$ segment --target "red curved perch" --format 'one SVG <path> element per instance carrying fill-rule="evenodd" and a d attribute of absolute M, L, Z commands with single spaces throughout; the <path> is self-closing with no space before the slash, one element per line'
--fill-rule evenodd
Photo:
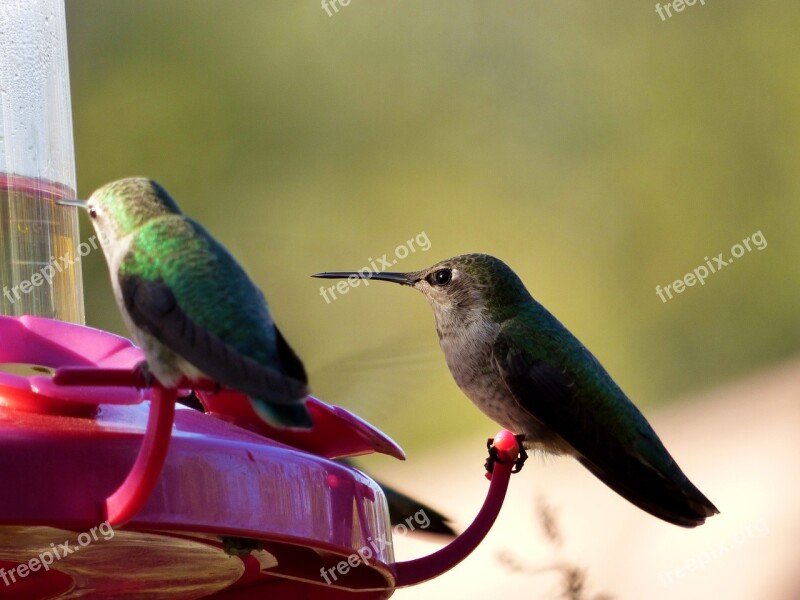
<path fill-rule="evenodd" d="M 177 390 L 164 388 L 157 381 L 153 381 L 151 404 L 146 428 L 140 449 L 133 466 L 120 486 L 105 501 L 105 516 L 112 527 L 122 526 L 134 517 L 146 503 L 158 481 L 167 456 L 171 438 L 171 431 L 174 418 Z M 95 385 L 145 387 L 146 382 L 141 370 L 107 370 L 91 368 L 65 368 L 57 371 L 53 378 L 54 382 L 61 385 Z"/>
<path fill-rule="evenodd" d="M 133 466 L 120 486 L 105 501 L 105 516 L 112 527 L 122 526 L 134 517 L 142 508 L 150 496 L 158 481 L 165 462 L 171 438 L 171 431 L 174 418 L 177 390 L 163 388 L 155 379 L 152 383 L 152 396 L 148 421 L 140 449 Z M 82 368 L 64 368 L 57 370 L 53 377 L 54 383 L 62 385 L 85 385 L 147 387 L 147 382 L 140 369 L 112 369 Z"/>
<path fill-rule="evenodd" d="M 106 500 L 106 518 L 112 527 L 122 526 L 135 516 L 148 500 L 158 481 L 165 462 L 171 438 L 171 431 L 175 412 L 176 390 L 163 388 L 159 385 L 155 385 L 146 429 L 143 441 L 133 467 L 121 485 Z"/>
<path fill-rule="evenodd" d="M 519 451 L 515 436 L 510 431 L 502 430 L 494 439 L 494 445 L 498 451 L 498 459 L 491 474 L 491 483 L 483 506 L 470 526 L 452 542 L 440 550 L 427 556 L 393 564 L 396 579 L 395 588 L 414 585 L 434 578 L 453 568 L 471 554 L 483 540 L 493 525 L 503 504 L 514 462 Z"/>

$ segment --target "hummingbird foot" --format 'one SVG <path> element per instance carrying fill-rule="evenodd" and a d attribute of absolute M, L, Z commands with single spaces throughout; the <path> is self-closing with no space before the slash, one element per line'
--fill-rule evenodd
<path fill-rule="evenodd" d="M 493 445 L 494 441 L 494 438 L 489 438 L 487 441 L 487 447 L 489 454 L 488 458 L 486 459 L 484 467 L 488 473 L 492 473 L 494 468 L 494 464 L 498 461 L 498 453 L 497 448 Z"/>
<path fill-rule="evenodd" d="M 135 372 L 138 377 L 139 381 L 142 385 L 139 389 L 145 389 L 153 387 L 155 381 L 155 377 L 152 373 L 146 360 L 143 360 L 134 367 Z"/>
<path fill-rule="evenodd" d="M 528 459 L 528 455 L 523 446 L 523 442 L 525 438 L 525 434 L 519 434 L 514 436 L 517 442 L 518 450 L 518 457 L 515 461 L 512 473 L 518 473 L 522 468 L 524 464 Z M 484 465 L 488 473 L 492 473 L 494 468 L 494 464 L 501 461 L 498 455 L 498 450 L 494 445 L 494 438 L 489 438 L 487 441 L 487 447 L 489 455 Z"/>
<path fill-rule="evenodd" d="M 516 434 L 515 438 L 517 442 L 519 454 L 517 459 L 514 464 L 514 468 L 512 469 L 512 473 L 518 473 L 522 468 L 529 456 L 525 449 L 523 445 L 525 438 L 525 434 Z"/>

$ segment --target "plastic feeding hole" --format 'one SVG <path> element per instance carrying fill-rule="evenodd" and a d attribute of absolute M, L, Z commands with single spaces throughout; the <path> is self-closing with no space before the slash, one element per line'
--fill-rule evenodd
<path fill-rule="evenodd" d="M 0 363 L 0 371 L 14 375 L 25 377 L 42 375 L 51 377 L 55 373 L 55 369 L 43 365 L 19 363 Z"/>

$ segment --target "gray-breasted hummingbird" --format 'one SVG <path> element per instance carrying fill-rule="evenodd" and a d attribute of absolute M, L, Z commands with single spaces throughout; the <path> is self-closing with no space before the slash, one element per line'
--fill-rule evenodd
<path fill-rule="evenodd" d="M 521 437 L 524 447 L 572 456 L 612 489 L 642 509 L 670 523 L 686 527 L 695 527 L 719 511 L 685 476 L 645 418 L 598 361 L 572 333 L 532 297 L 514 271 L 498 258 L 483 254 L 469 254 L 447 259 L 421 271 L 402 273 L 326 272 L 313 277 L 337 279 L 353 276 L 388 281 L 416 288 L 426 296 L 434 313 L 439 340 L 449 368 L 458 386 L 488 417 Z"/>
<path fill-rule="evenodd" d="M 94 192 L 88 201 L 59 201 L 60 204 L 81 206 L 87 209 L 106 257 L 116 300 L 134 341 L 145 352 L 147 369 L 164 386 L 173 388 L 184 376 L 193 381 L 205 377 L 247 395 L 257 413 L 268 422 L 283 427 L 309 428 L 314 425 L 305 404 L 308 391 L 304 366 L 273 322 L 264 296 L 229 252 L 200 225 L 183 214 L 175 201 L 160 184 L 145 178 L 129 178 L 110 183 Z"/>

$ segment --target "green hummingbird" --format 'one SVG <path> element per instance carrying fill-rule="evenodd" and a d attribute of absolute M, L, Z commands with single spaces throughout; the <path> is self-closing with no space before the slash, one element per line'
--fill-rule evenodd
<path fill-rule="evenodd" d="M 696 527 L 719 511 L 686 477 L 641 412 L 637 409 L 590 351 L 529 293 L 517 274 L 501 260 L 485 254 L 467 254 L 448 259 L 420 271 L 405 273 L 326 272 L 313 277 L 337 279 L 353 276 L 388 281 L 415 288 L 424 294 L 433 309 L 439 341 L 451 373 L 461 390 L 488 416 L 503 427 L 519 435 L 525 448 L 572 456 L 614 491 L 654 516 L 683 527 Z"/>
<path fill-rule="evenodd" d="M 305 368 L 272 320 L 265 297 L 230 253 L 199 224 L 183 214 L 175 201 L 160 184 L 145 178 L 129 178 L 113 182 L 95 191 L 87 201 L 59 201 L 63 204 L 87 208 L 106 258 L 117 303 L 134 341 L 144 351 L 147 371 L 166 387 L 174 387 L 184 376 L 193 381 L 205 377 L 247 395 L 257 413 L 272 425 L 308 429 L 314 425 L 305 404 L 308 390 Z"/>

